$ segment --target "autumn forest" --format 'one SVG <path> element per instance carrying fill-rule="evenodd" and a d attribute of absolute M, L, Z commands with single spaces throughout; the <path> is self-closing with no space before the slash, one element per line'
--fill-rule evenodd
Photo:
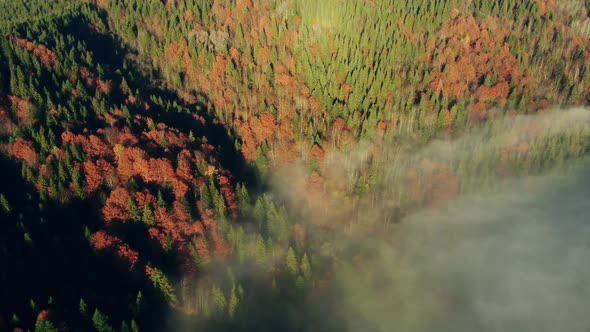
<path fill-rule="evenodd" d="M 571 227 L 585 234 L 587 223 L 573 217 L 581 206 L 590 207 L 590 194 L 584 187 L 590 143 L 590 12 L 589 0 L 91 0 L 0 0 L 0 331 L 416 331 L 548 331 L 552 324 L 514 310 L 504 316 L 489 316 L 493 294 L 483 296 L 460 279 L 499 285 L 505 276 L 481 272 L 511 260 L 496 258 L 506 245 L 491 246 L 476 257 L 460 258 L 469 247 L 454 248 L 465 239 L 482 239 L 476 243 L 494 243 L 497 228 L 501 244 L 535 219 L 551 230 L 557 221 L 573 219 Z M 564 331 L 587 331 L 589 320 L 566 307 L 588 306 L 563 285 L 542 288 L 558 297 L 566 321 L 579 322 L 555 328 Z M 569 265 L 559 269 L 574 282 L 590 298 L 589 269 L 569 270 Z M 563 229 L 564 235 L 548 235 L 546 243 L 573 260 L 564 243 L 578 243 Z M 456 224 L 480 215 L 480 211 L 497 211 L 496 220 Z M 453 268 L 460 259 L 474 266 L 467 274 Z M 475 268 L 483 256 L 488 265 Z M 525 275 L 536 274 L 536 264 Z"/>

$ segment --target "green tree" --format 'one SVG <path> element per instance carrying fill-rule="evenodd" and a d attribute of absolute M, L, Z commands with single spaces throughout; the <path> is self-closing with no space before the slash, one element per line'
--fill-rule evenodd
<path fill-rule="evenodd" d="M 47 320 L 37 319 L 36 323 L 35 324 L 35 332 L 57 332 L 59 331 L 52 323 Z"/>
<path fill-rule="evenodd" d="M 307 254 L 305 253 L 302 258 L 301 260 L 300 269 L 301 267 L 301 272 L 303 276 L 306 280 L 310 280 L 311 278 L 312 270 L 311 272 L 311 267 Z"/>
<path fill-rule="evenodd" d="M 292 247 L 289 247 L 286 257 L 286 265 L 288 270 L 292 275 L 296 276 L 298 273 L 298 263 L 296 255 Z"/>
<path fill-rule="evenodd" d="M 267 250 L 265 242 L 263 237 L 259 234 L 258 234 L 256 239 L 256 243 L 255 258 L 257 263 L 261 266 L 266 266 L 267 258 Z"/>
<path fill-rule="evenodd" d="M 165 207 L 167 206 L 167 202 L 165 200 L 161 191 L 159 189 L 158 191 L 158 198 L 157 202 L 158 206 Z"/>
<path fill-rule="evenodd" d="M 88 312 L 88 307 L 85 301 L 81 298 L 79 302 L 79 311 L 81 315 L 86 316 Z"/>
<path fill-rule="evenodd" d="M 2 208 L 2 209 L 5 213 L 9 213 L 13 210 L 12 209 L 8 201 L 4 195 L 5 194 L 0 194 L 0 204 Z"/>
<path fill-rule="evenodd" d="M 235 284 L 233 288 L 232 286 L 232 290 L 228 305 L 228 313 L 231 319 L 232 318 L 233 318 L 237 309 L 238 305 L 239 305 L 239 301 L 238 297 L 236 293 L 236 289 Z"/>
<path fill-rule="evenodd" d="M 213 286 L 212 291 L 213 299 L 217 312 L 224 312 L 227 306 L 227 301 L 221 289 L 217 286 Z"/>
<path fill-rule="evenodd" d="M 99 332 L 115 332 L 113 328 L 109 325 L 108 321 L 108 317 L 100 312 L 98 309 L 95 309 L 92 319 L 93 325 L 96 329 Z"/>
<path fill-rule="evenodd" d="M 138 221 L 142 220 L 139 210 L 133 198 L 129 197 L 127 206 L 130 218 L 133 221 Z"/>
<path fill-rule="evenodd" d="M 152 268 L 152 271 L 150 275 L 150 279 L 156 289 L 160 291 L 161 295 L 171 304 L 175 304 L 177 301 L 175 290 L 171 283 L 162 270 L 156 268 Z"/>
<path fill-rule="evenodd" d="M 153 213 L 151 209 L 148 204 L 145 204 L 144 207 L 142 215 L 142 219 L 145 224 L 149 226 L 152 226 L 156 224 L 155 218 Z"/>

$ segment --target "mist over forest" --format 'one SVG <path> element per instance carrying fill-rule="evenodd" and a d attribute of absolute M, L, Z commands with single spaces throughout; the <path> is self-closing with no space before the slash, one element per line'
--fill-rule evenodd
<path fill-rule="evenodd" d="M 585 263 L 590 257 L 590 189 L 586 180 L 590 174 L 590 2 L 586 0 L 411 0 L 402 4 L 392 0 L 86 0 L 28 1 L 0 0 L 0 331 L 122 331 L 380 331 L 420 332 L 589 331 L 590 270 Z"/>

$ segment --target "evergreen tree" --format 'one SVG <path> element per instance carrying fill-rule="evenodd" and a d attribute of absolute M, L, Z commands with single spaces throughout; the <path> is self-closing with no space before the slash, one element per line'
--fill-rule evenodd
<path fill-rule="evenodd" d="M 46 320 L 37 319 L 37 321 L 35 325 L 35 332 L 58 332 L 59 330 L 50 322 Z"/>
<path fill-rule="evenodd" d="M 151 209 L 148 204 L 145 204 L 144 207 L 142 215 L 142 218 L 141 218 L 146 225 L 151 226 L 155 225 L 156 223 L 156 221 L 153 213 Z"/>
<path fill-rule="evenodd" d="M 136 222 L 142 220 L 139 210 L 133 198 L 129 197 L 127 207 L 129 214 L 131 220 Z"/>
<path fill-rule="evenodd" d="M 304 254 L 301 260 L 300 269 L 301 267 L 301 272 L 303 276 L 306 280 L 310 280 L 312 274 L 311 267 L 307 254 Z"/>
<path fill-rule="evenodd" d="M 235 284 L 233 288 L 232 286 L 232 290 L 228 305 L 228 313 L 230 318 L 233 318 L 239 304 L 239 300 L 236 293 L 236 289 Z"/>
<path fill-rule="evenodd" d="M 79 304 L 79 311 L 82 316 L 86 316 L 88 313 L 88 307 L 84 299 L 80 299 Z"/>
<path fill-rule="evenodd" d="M 212 291 L 213 299 L 217 312 L 221 313 L 225 311 L 227 306 L 227 301 L 221 289 L 217 286 L 213 286 Z"/>
<path fill-rule="evenodd" d="M 115 332 L 113 328 L 109 325 L 108 321 L 108 317 L 100 312 L 98 309 L 95 309 L 92 319 L 93 325 L 98 332 Z"/>
<path fill-rule="evenodd" d="M 298 267 L 298 263 L 296 255 L 292 247 L 289 247 L 286 257 L 286 265 L 288 270 L 292 275 L 296 276 L 298 273 L 299 268 Z"/>
<path fill-rule="evenodd" d="M 13 210 L 8 202 L 8 201 L 4 195 L 5 194 L 0 194 L 0 204 L 2 208 L 2 209 L 5 213 L 9 213 Z"/>

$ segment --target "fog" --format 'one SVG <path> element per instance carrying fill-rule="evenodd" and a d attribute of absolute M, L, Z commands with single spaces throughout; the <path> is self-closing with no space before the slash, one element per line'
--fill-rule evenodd
<path fill-rule="evenodd" d="M 330 153 L 319 166 L 321 181 L 312 190 L 308 163 L 291 165 L 275 172 L 264 195 L 286 207 L 292 232 L 305 234 L 293 235 L 290 241 L 273 243 L 263 265 L 251 256 L 242 264 L 220 266 L 220 273 L 209 271 L 208 283 L 222 280 L 226 269 L 231 269 L 233 278 L 248 282 L 233 320 L 219 318 L 198 321 L 170 316 L 170 330 L 303 331 L 484 332 L 557 331 L 574 332 L 590 330 L 590 257 L 590 187 L 586 180 L 590 175 L 589 139 L 590 135 L 590 113 L 585 108 L 526 116 L 513 116 L 464 133 L 456 138 L 435 141 L 426 145 L 395 139 L 393 144 L 377 146 L 372 142 L 355 146 L 348 151 Z M 297 248 L 299 260 L 304 252 L 310 258 L 313 277 L 295 286 L 293 282 L 277 283 L 269 277 L 269 268 L 284 282 L 293 278 L 280 273 L 285 267 L 285 252 L 290 245 Z M 367 186 L 359 199 L 357 189 L 363 178 Z"/>
<path fill-rule="evenodd" d="M 334 274 L 343 292 L 343 297 L 380 331 L 587 331 L 590 326 L 590 317 L 586 312 L 590 304 L 590 267 L 587 263 L 590 258 L 590 191 L 585 180 L 590 173 L 589 163 L 585 161 L 569 169 L 543 176 L 507 180 L 488 192 L 461 197 L 439 210 L 418 212 L 404 219 L 390 241 L 366 239 L 351 245 L 370 253 L 364 262 L 359 264 L 343 263 Z M 350 321 L 350 330 L 364 330 L 354 321 Z"/>
<path fill-rule="evenodd" d="M 376 164 L 376 181 L 364 201 L 349 200 L 345 192 L 353 187 L 354 175 L 363 170 L 369 157 L 367 146 L 348 153 L 327 156 L 322 193 L 309 193 L 299 179 L 304 171 L 295 167 L 282 172 L 275 180 L 275 190 L 293 210 L 302 211 L 312 232 L 320 234 L 314 257 L 334 257 L 333 279 L 337 317 L 344 317 L 348 331 L 589 331 L 590 317 L 586 312 L 590 305 L 590 193 L 587 179 L 590 174 L 590 162 L 583 158 L 570 158 L 551 169 L 536 168 L 534 172 L 517 162 L 506 164 L 513 169 L 507 174 L 482 175 L 480 165 L 470 165 L 474 155 L 493 158 L 498 151 L 514 150 L 515 159 L 520 158 L 523 145 L 529 153 L 535 148 L 550 149 L 544 142 L 575 136 L 566 148 L 575 150 L 586 144 L 589 115 L 587 110 L 578 109 L 568 111 L 529 116 L 512 117 L 480 132 L 474 131 L 452 141 L 437 141 L 419 149 L 382 148 L 382 160 Z M 443 162 L 449 164 L 448 172 L 457 176 L 456 183 L 469 183 L 465 190 L 455 190 L 451 198 L 433 207 L 415 208 L 393 225 L 387 222 L 392 208 L 407 195 L 403 174 L 422 168 L 425 160 L 434 163 Z M 309 306 L 318 310 L 315 298 L 310 300 Z M 542 150 L 534 152 L 546 157 L 550 152 Z M 427 184 L 420 188 L 424 191 L 435 190 Z M 426 177 L 425 182 L 434 180 Z"/>

